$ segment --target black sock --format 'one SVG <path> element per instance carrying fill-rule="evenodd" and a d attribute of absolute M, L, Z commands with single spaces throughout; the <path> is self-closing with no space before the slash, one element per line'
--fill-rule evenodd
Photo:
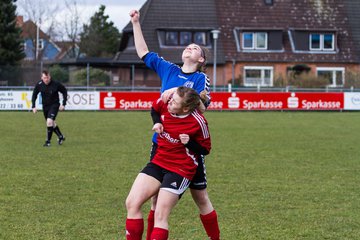
<path fill-rule="evenodd" d="M 56 128 L 53 128 L 54 131 L 59 138 L 62 138 L 63 136 L 58 126 L 54 127 Z"/>
<path fill-rule="evenodd" d="M 50 142 L 51 140 L 52 135 L 54 127 L 53 129 L 52 125 L 51 127 L 47 127 L 47 141 Z"/>

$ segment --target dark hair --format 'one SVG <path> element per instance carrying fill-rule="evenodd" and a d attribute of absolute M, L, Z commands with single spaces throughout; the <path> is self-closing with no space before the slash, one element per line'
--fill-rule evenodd
<path fill-rule="evenodd" d="M 194 89 L 182 86 L 179 86 L 177 90 L 177 94 L 182 98 L 183 98 L 181 106 L 189 108 L 189 112 L 191 112 L 198 108 L 200 104 L 200 97 L 199 95 Z"/>
<path fill-rule="evenodd" d="M 206 68 L 207 60 L 210 54 L 209 50 L 205 47 L 203 46 L 199 46 L 201 50 L 201 56 L 204 58 L 204 62 L 200 64 L 199 65 L 198 69 L 200 72 L 204 72 L 204 73 L 206 72 Z"/>
<path fill-rule="evenodd" d="M 42 73 L 43 74 L 47 76 L 49 75 L 49 72 L 47 70 L 43 70 Z"/>

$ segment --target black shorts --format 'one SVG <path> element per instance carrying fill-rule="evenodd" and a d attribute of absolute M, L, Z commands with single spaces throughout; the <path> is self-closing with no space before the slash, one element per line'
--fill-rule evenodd
<path fill-rule="evenodd" d="M 198 166 L 196 170 L 196 173 L 193 178 L 189 187 L 192 189 L 197 190 L 207 189 L 206 169 L 204 161 L 205 161 L 204 156 L 200 155 L 198 159 Z M 158 144 L 153 142 L 150 154 L 150 163 L 156 153 L 157 145 Z"/>
<path fill-rule="evenodd" d="M 45 106 L 43 108 L 43 112 L 45 119 L 51 118 L 49 119 L 55 120 L 59 110 L 60 105 L 58 104 L 51 104 L 53 105 Z"/>
<path fill-rule="evenodd" d="M 159 181 L 161 183 L 160 188 L 169 192 L 171 192 L 178 195 L 179 199 L 189 186 L 190 182 L 190 180 L 176 173 L 167 170 L 151 162 L 149 162 L 141 172 L 142 173 L 146 174 L 153 177 Z"/>

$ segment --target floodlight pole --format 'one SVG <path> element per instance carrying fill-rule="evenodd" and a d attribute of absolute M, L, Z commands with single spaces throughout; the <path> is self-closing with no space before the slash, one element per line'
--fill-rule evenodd
<path fill-rule="evenodd" d="M 217 40 L 219 36 L 220 31 L 215 29 L 211 31 L 214 42 L 214 53 L 213 70 L 213 92 L 217 91 L 216 90 L 216 73 L 217 57 Z"/>

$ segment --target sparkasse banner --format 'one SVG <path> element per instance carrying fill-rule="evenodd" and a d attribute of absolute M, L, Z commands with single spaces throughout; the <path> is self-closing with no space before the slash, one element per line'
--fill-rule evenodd
<path fill-rule="evenodd" d="M 315 110 L 332 110 L 336 111 L 345 110 L 360 110 L 360 93 L 328 93 L 316 92 L 312 93 L 298 92 L 234 92 L 230 93 L 226 92 L 215 92 L 211 94 L 211 103 L 208 110 L 244 110 L 248 111 L 255 110 L 304 110 L 308 111 Z M 104 91 L 100 92 L 92 91 L 68 91 L 68 98 L 66 108 L 68 110 L 149 110 L 154 102 L 160 97 L 160 92 L 136 92 Z M 0 110 L 31 110 L 31 103 L 32 91 L 0 91 Z M 35 104 L 38 109 L 42 108 L 40 93 Z M 60 100 L 63 95 L 60 94 Z"/>
<path fill-rule="evenodd" d="M 160 92 L 100 92 L 100 110 L 147 110 L 151 109 L 152 103 L 157 100 L 160 96 Z"/>
<path fill-rule="evenodd" d="M 296 92 L 290 93 L 270 93 L 236 92 L 231 93 L 211 93 L 212 98 L 211 103 L 208 109 L 211 110 L 339 110 L 343 109 L 344 101 L 343 93 L 300 93 Z"/>

